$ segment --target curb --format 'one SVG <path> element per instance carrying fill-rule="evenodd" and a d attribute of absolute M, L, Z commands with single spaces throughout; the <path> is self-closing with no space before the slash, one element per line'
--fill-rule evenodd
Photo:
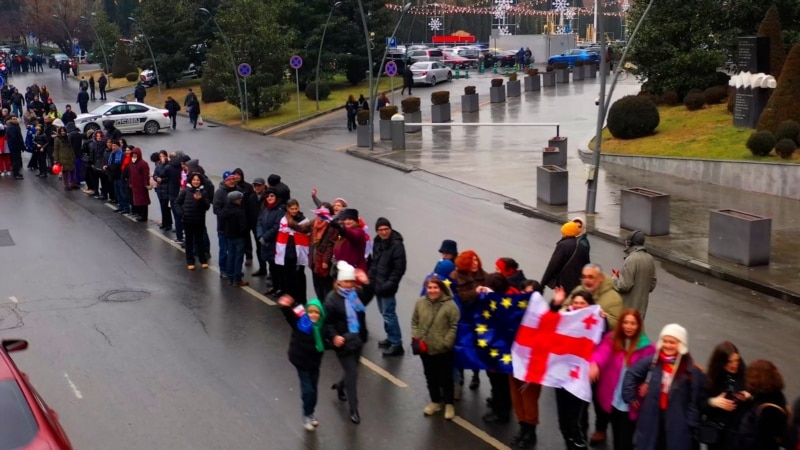
<path fill-rule="evenodd" d="M 283 130 L 326 115 L 340 110 L 344 109 L 344 106 L 339 106 L 334 108 L 320 111 L 309 116 L 304 117 L 291 122 L 286 123 L 266 130 L 260 133 L 264 135 L 270 135 Z"/>
<path fill-rule="evenodd" d="M 356 146 L 345 149 L 346 153 L 357 158 L 372 162 L 406 173 L 410 173 L 418 170 L 416 167 L 406 164 L 382 158 L 381 155 L 389 154 L 386 152 L 378 154 L 373 154 L 368 151 L 359 150 Z"/>
<path fill-rule="evenodd" d="M 648 252 L 656 258 L 670 262 L 736 285 L 795 304 L 800 306 L 800 293 L 791 292 L 774 285 L 752 280 L 734 273 L 722 268 L 667 249 L 647 246 Z M 508 201 L 504 203 L 504 209 L 532 218 L 539 219 L 554 223 L 562 223 L 563 219 L 550 213 L 542 211 L 528 205 L 523 204 L 517 201 Z M 624 238 L 595 229 L 587 228 L 587 233 L 608 241 L 624 245 Z"/>

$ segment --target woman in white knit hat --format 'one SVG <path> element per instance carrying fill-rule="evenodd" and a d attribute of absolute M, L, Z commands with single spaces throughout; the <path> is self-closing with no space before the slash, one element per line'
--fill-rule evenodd
<path fill-rule="evenodd" d="M 644 359 L 632 366 L 625 376 L 623 394 L 623 400 L 639 411 L 636 429 L 636 450 L 692 450 L 700 447 L 695 439 L 694 431 L 699 421 L 699 405 L 707 401 L 704 387 L 706 382 L 704 373 L 695 364 L 688 348 L 688 334 L 685 328 L 677 324 L 669 324 L 662 329 L 657 346 L 657 352 L 652 360 Z"/>
<path fill-rule="evenodd" d="M 343 378 L 332 386 L 332 390 L 337 390 L 339 400 L 349 402 L 351 421 L 356 424 L 360 423 L 360 416 L 358 410 L 357 385 L 359 361 L 363 345 L 361 332 L 365 326 L 365 304 L 372 295 L 369 290 L 358 286 L 359 282 L 363 286 L 368 285 L 369 281 L 365 272 L 355 268 L 346 262 L 340 260 L 337 264 L 337 278 L 332 291 L 328 293 L 324 303 L 324 307 L 327 315 L 323 330 L 324 338 L 333 345 L 338 359 L 344 371 Z"/>

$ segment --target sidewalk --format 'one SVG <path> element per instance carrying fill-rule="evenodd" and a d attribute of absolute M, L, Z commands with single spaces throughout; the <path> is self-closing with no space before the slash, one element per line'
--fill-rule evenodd
<path fill-rule="evenodd" d="M 655 256 L 787 301 L 800 304 L 800 241 L 800 201 L 717 186 L 610 164 L 600 165 L 596 216 L 587 218 L 589 233 L 621 243 L 629 231 L 619 228 L 620 188 L 642 187 L 671 194 L 671 228 L 669 236 L 648 238 L 647 245 Z M 568 136 L 569 203 L 567 207 L 552 207 L 536 201 L 536 167 L 542 164 L 541 149 L 554 134 L 553 129 L 521 127 L 427 127 L 420 133 L 406 135 L 406 151 L 393 152 L 389 141 L 376 141 L 376 151 L 371 154 L 365 149 L 349 149 L 351 154 L 403 170 L 423 170 L 485 189 L 512 198 L 505 205 L 507 209 L 532 217 L 561 223 L 584 213 L 586 199 L 585 164 L 578 149 L 584 149 L 593 133 L 596 116 L 594 101 L 598 89 L 597 80 L 587 80 L 544 90 L 540 93 L 524 93 L 520 99 L 507 99 L 506 103 L 488 104 L 488 79 L 475 81 L 482 99 L 480 112 L 461 116 L 459 95 L 450 87 L 453 122 L 561 122 L 561 136 Z M 772 218 L 771 263 L 767 266 L 749 268 L 708 256 L 709 209 L 736 209 Z M 616 98 L 638 92 L 638 86 L 631 82 L 617 86 Z M 423 122 L 430 122 L 430 108 L 423 103 Z"/>

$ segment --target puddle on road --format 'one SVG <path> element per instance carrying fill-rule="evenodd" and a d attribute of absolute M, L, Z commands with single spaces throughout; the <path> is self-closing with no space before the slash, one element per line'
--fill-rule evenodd
<path fill-rule="evenodd" d="M 111 290 L 113 291 L 108 291 L 100 296 L 98 300 L 110 302 L 130 302 L 142 300 L 149 297 L 151 295 L 148 291 L 134 290 Z"/>

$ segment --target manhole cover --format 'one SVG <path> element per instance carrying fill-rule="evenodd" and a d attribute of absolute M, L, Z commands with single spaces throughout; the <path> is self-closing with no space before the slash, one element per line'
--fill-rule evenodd
<path fill-rule="evenodd" d="M 109 291 L 100 296 L 100 301 L 117 302 L 129 302 L 141 300 L 146 298 L 150 296 L 150 293 L 145 291 L 129 290 L 112 290 L 114 291 Z"/>

